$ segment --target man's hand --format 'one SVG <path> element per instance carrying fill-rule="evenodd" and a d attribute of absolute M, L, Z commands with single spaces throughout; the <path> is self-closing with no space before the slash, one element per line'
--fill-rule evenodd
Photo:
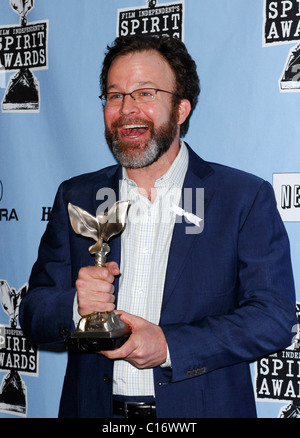
<path fill-rule="evenodd" d="M 123 359 L 127 361 L 137 368 L 141 369 L 150 368 L 161 365 L 166 361 L 167 351 L 167 343 L 162 329 L 158 326 L 144 319 L 125 312 L 116 310 L 115 313 L 120 315 L 121 320 L 131 326 L 132 332 L 129 338 L 122 347 L 112 351 L 101 351 L 100 353 L 111 359 Z"/>
<path fill-rule="evenodd" d="M 113 262 L 108 262 L 106 267 L 88 266 L 80 269 L 76 283 L 78 306 L 78 312 L 82 317 L 94 312 L 109 312 L 115 309 L 114 301 L 115 301 L 113 281 L 114 281 L 114 277 L 120 273 L 117 263 Z"/>

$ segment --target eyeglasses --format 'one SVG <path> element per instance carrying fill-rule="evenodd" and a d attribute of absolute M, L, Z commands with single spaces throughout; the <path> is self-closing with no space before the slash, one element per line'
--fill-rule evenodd
<path fill-rule="evenodd" d="M 108 92 L 98 97 L 103 101 L 104 105 L 115 106 L 121 105 L 123 102 L 126 95 L 130 96 L 135 102 L 140 103 L 148 103 L 154 101 L 158 92 L 162 92 L 170 94 L 176 96 L 181 99 L 181 96 L 171 92 L 164 90 L 160 89 L 148 88 L 144 88 L 138 89 L 130 93 L 112 92 Z"/>

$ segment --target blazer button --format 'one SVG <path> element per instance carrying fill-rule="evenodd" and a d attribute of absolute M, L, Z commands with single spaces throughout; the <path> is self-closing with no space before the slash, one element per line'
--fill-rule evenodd
<path fill-rule="evenodd" d="M 104 374 L 103 377 L 104 382 L 109 384 L 110 382 L 111 384 L 111 378 L 108 374 Z"/>

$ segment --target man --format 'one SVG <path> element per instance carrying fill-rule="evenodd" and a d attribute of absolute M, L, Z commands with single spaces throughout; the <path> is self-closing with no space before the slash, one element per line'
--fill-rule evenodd
<path fill-rule="evenodd" d="M 256 177 L 234 169 L 203 161 L 180 139 L 186 134 L 190 118 L 197 101 L 199 85 L 195 64 L 181 41 L 167 38 L 118 38 L 106 54 L 101 77 L 106 139 L 119 164 L 94 173 L 77 177 L 63 183 L 58 191 L 49 224 L 41 242 L 38 259 L 32 271 L 28 293 L 21 304 L 21 327 L 33 343 L 48 344 L 60 342 L 73 331 L 78 318 L 93 312 L 111 311 L 117 307 L 122 320 L 131 326 L 132 334 L 123 346 L 113 351 L 104 351 L 94 354 L 70 354 L 60 406 L 60 417 L 104 417 L 121 416 L 141 418 L 161 417 L 165 418 L 256 417 L 256 412 L 249 363 L 261 356 L 285 347 L 290 343 L 295 316 L 295 300 L 288 239 L 278 212 L 270 184 Z M 109 262 L 105 268 L 94 266 L 88 251 L 89 241 L 73 232 L 66 209 L 69 202 L 95 215 L 99 205 L 96 199 L 106 189 L 112 189 L 118 199 L 131 201 L 125 232 L 110 242 Z M 204 216 L 200 217 L 196 206 L 204 201 Z M 190 222 L 175 213 L 179 211 L 189 214 Z M 190 209 L 186 209 L 186 199 L 190 197 Z"/>

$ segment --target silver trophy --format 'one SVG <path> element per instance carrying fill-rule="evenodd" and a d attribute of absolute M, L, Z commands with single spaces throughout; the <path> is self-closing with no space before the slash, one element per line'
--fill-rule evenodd
<path fill-rule="evenodd" d="M 94 255 L 94 265 L 104 267 L 106 262 L 106 255 L 109 253 L 110 249 L 107 243 L 112 237 L 120 233 L 125 229 L 127 213 L 129 206 L 129 201 L 117 201 L 107 213 L 100 213 L 95 217 L 86 211 L 69 203 L 68 206 L 69 215 L 71 224 L 75 233 L 92 239 L 97 242 L 89 248 L 90 254 Z M 127 339 L 131 333 L 130 327 L 126 324 L 113 312 L 95 312 L 81 318 L 75 331 L 65 341 L 65 346 L 68 351 L 77 352 L 96 352 L 102 350 L 112 350 L 120 347 Z"/>

